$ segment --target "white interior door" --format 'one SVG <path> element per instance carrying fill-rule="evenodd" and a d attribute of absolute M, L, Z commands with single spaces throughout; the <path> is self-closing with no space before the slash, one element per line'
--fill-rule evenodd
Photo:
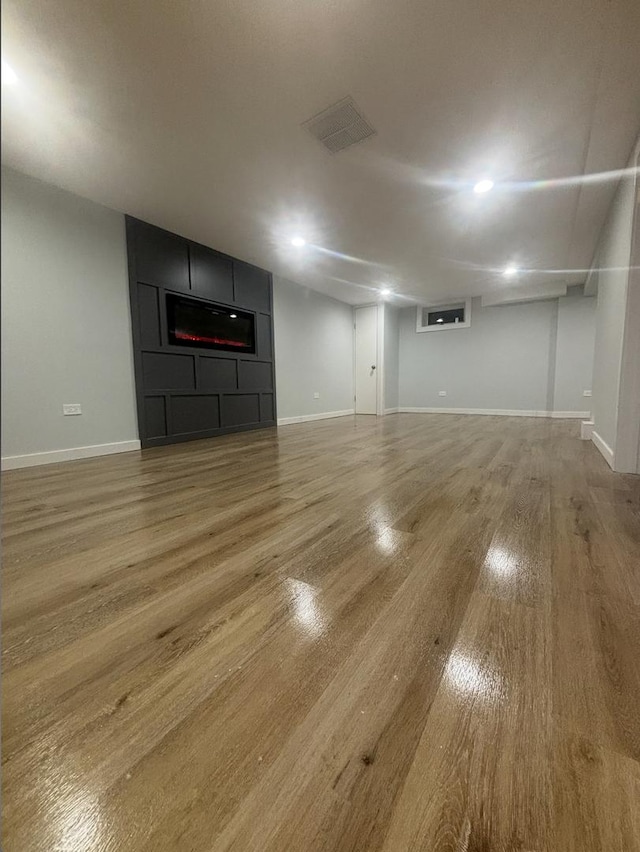
<path fill-rule="evenodd" d="M 377 337 L 378 325 L 377 306 L 355 308 L 355 410 L 357 414 L 370 414 L 375 415 L 377 411 Z"/>

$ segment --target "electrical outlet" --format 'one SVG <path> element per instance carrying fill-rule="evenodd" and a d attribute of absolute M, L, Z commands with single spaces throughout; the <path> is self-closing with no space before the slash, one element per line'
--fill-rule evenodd
<path fill-rule="evenodd" d="M 447 394 L 448 393 L 444 390 L 442 390 L 438 392 L 438 395 L 441 397 L 445 397 Z"/>
<path fill-rule="evenodd" d="M 584 390 L 583 392 L 583 396 L 586 397 L 591 397 L 592 395 L 592 391 L 590 390 Z"/>
<path fill-rule="evenodd" d="M 319 399 L 320 397 L 320 396 L 319 392 L 314 392 L 313 397 L 315 399 Z"/>
<path fill-rule="evenodd" d="M 81 404 L 63 404 L 63 415 L 67 416 L 76 415 L 81 415 L 82 413 Z"/>

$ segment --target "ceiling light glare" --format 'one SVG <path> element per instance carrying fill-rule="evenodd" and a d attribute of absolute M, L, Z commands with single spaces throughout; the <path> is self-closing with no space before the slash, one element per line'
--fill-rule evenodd
<path fill-rule="evenodd" d="M 387 296 L 391 295 L 391 291 L 392 292 L 389 288 L 384 288 L 380 290 L 380 294 L 383 296 Z"/>
<path fill-rule="evenodd" d="M 507 266 L 503 272 L 503 276 L 509 278 L 513 277 L 517 274 L 519 270 L 515 266 L 511 265 Z"/>
<path fill-rule="evenodd" d="M 306 243 L 306 242 L 303 238 L 299 236 L 296 236 L 291 239 L 291 244 L 295 247 L 303 247 Z"/>
<path fill-rule="evenodd" d="M 14 85 L 17 83 L 18 79 L 17 75 L 7 62 L 3 58 L 1 65 L 1 75 L 2 85 Z"/>
<path fill-rule="evenodd" d="M 233 313 L 231 315 L 230 313 L 230 318 L 235 318 L 233 319 L 237 318 L 237 314 Z"/>
<path fill-rule="evenodd" d="M 489 192 L 494 186 L 494 182 L 490 179 L 482 179 L 475 184 L 473 189 L 476 194 L 483 194 Z"/>

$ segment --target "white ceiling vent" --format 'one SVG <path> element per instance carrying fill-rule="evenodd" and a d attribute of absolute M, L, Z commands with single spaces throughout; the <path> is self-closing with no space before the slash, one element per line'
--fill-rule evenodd
<path fill-rule="evenodd" d="M 358 109 L 351 97 L 347 97 L 301 124 L 333 154 L 376 134 L 375 129 L 367 122 Z"/>

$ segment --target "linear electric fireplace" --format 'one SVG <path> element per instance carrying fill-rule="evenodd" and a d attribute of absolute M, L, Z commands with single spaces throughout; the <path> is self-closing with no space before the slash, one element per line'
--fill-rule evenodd
<path fill-rule="evenodd" d="M 255 429 L 277 426 L 275 382 L 272 275 L 267 271 L 141 221 L 126 216 L 128 259 L 138 423 L 143 448 Z"/>
<path fill-rule="evenodd" d="M 252 354 L 255 353 L 255 318 L 253 314 L 236 309 L 198 300 L 191 299 L 169 293 L 166 297 L 169 340 L 171 344 L 185 346 L 206 348 Z"/>

